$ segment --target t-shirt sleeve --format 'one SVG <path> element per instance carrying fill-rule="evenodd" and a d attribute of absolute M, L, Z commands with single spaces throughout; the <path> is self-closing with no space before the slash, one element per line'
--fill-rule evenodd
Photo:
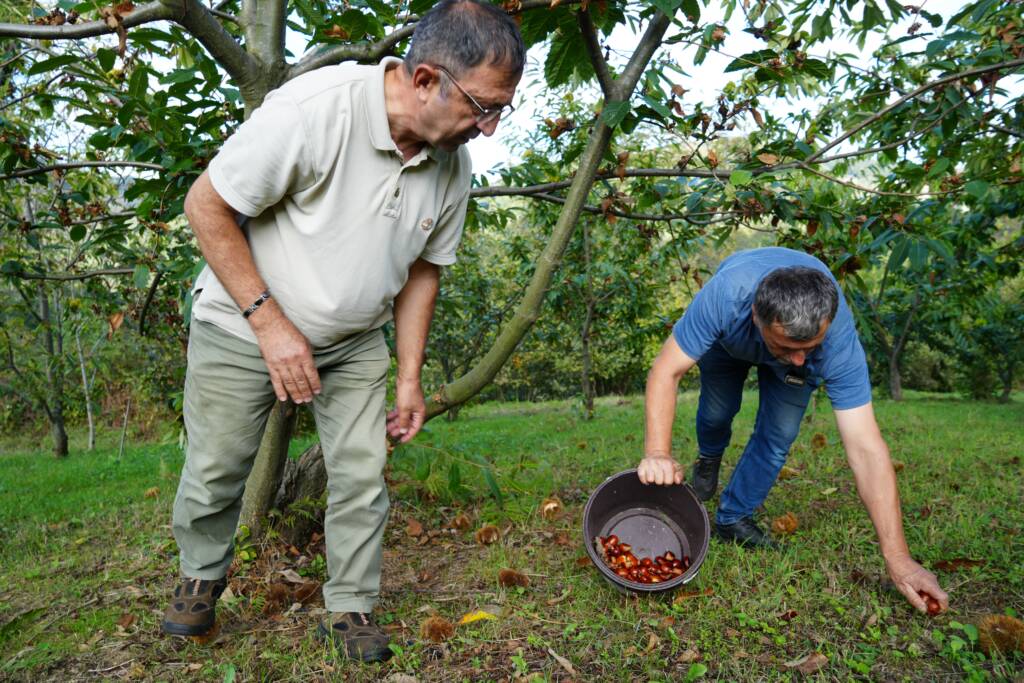
<path fill-rule="evenodd" d="M 270 93 L 264 101 L 225 143 L 209 165 L 209 177 L 215 189 L 230 206 L 244 215 L 255 217 L 281 200 L 284 196 L 298 192 L 311 186 L 315 181 L 312 151 L 304 119 L 297 104 L 289 97 L 280 93 Z"/>
<path fill-rule="evenodd" d="M 720 278 L 713 277 L 697 294 L 682 316 L 673 327 L 673 335 L 681 350 L 692 359 L 699 360 L 722 335 L 726 324 L 725 315 L 726 304 Z"/>
<path fill-rule="evenodd" d="M 462 236 L 468 204 L 472 170 L 468 154 L 460 150 L 458 166 L 453 176 L 449 191 L 456 197 L 455 201 L 445 204 L 439 217 L 437 225 L 427 242 L 421 254 L 423 260 L 441 266 L 449 266 L 456 262 L 456 251 Z"/>
<path fill-rule="evenodd" d="M 855 332 L 841 348 L 831 353 L 824 377 L 827 393 L 835 410 L 844 410 L 856 408 L 870 403 L 872 399 L 869 373 L 864 350 Z"/>

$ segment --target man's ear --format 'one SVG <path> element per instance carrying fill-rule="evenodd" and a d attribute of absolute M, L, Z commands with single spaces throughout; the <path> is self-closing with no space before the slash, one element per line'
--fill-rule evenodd
<path fill-rule="evenodd" d="M 415 68 L 411 76 L 412 85 L 416 92 L 418 98 L 421 102 L 425 102 L 430 96 L 436 84 L 440 85 L 440 72 L 436 69 L 426 64 L 419 64 Z"/>
<path fill-rule="evenodd" d="M 762 329 L 762 324 L 760 320 L 757 315 L 755 307 L 752 304 L 751 309 L 752 319 L 755 325 L 759 330 Z"/>

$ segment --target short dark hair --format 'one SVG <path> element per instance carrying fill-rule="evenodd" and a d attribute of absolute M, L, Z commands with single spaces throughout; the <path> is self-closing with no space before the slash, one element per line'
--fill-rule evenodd
<path fill-rule="evenodd" d="M 457 76 L 483 63 L 503 68 L 513 75 L 522 74 L 525 62 L 525 47 L 517 25 L 503 10 L 494 5 L 476 0 L 442 0 L 423 16 L 416 25 L 405 60 L 405 68 L 410 75 L 419 64 L 442 66 Z"/>
<path fill-rule="evenodd" d="M 761 280 L 756 290 L 753 309 L 762 325 L 780 324 L 787 337 L 795 341 L 807 341 L 817 336 L 823 323 L 832 323 L 838 308 L 838 290 L 832 279 L 819 269 L 801 266 L 793 266 L 773 270 Z"/>

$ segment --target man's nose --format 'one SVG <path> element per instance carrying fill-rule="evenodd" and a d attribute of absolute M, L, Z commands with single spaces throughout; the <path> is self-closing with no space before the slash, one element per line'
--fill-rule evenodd
<path fill-rule="evenodd" d="M 488 121 L 477 124 L 477 128 L 486 136 L 488 137 L 494 134 L 499 123 L 499 119 L 494 119 L 489 121 Z"/>
<path fill-rule="evenodd" d="M 799 367 L 803 365 L 806 357 L 806 353 L 802 351 L 798 351 L 791 354 L 789 358 L 791 364 Z"/>

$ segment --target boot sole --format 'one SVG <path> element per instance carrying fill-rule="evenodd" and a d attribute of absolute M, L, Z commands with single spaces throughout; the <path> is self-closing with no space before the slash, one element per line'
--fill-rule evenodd
<path fill-rule="evenodd" d="M 171 622 L 164 620 L 161 625 L 162 632 L 168 635 L 180 636 L 197 637 L 207 636 L 215 630 L 216 622 L 204 627 L 199 627 Z"/>

